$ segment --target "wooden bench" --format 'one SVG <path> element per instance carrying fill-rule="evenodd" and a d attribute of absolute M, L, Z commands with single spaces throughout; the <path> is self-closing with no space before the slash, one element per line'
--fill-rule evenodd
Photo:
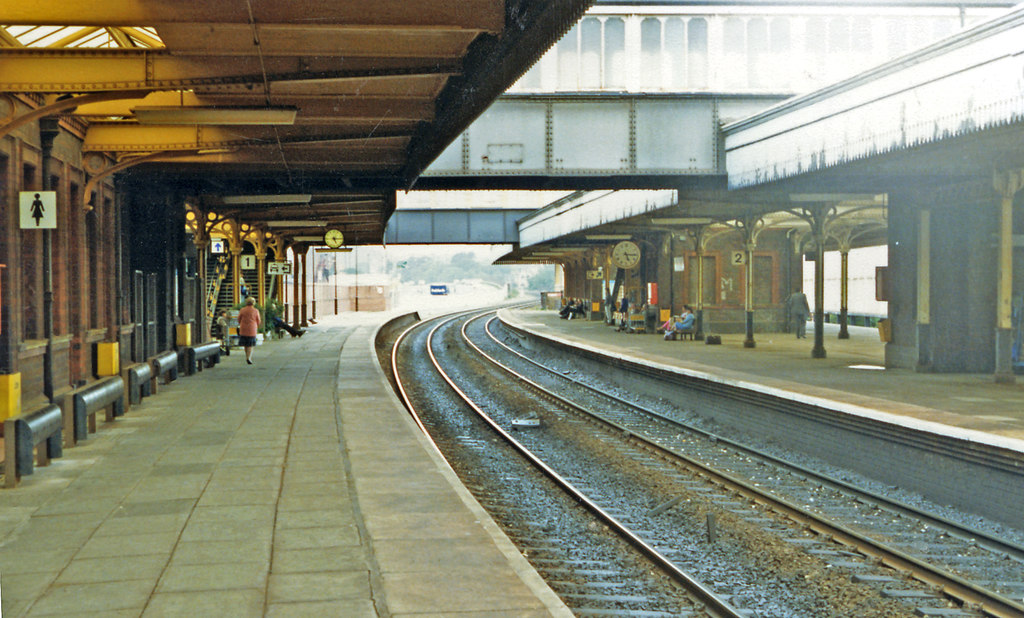
<path fill-rule="evenodd" d="M 152 383 L 154 373 L 152 365 L 147 363 L 137 363 L 126 368 L 125 373 L 128 391 L 128 401 L 130 405 L 135 405 L 139 403 L 143 397 L 150 396 L 152 393 L 151 381 Z"/>
<path fill-rule="evenodd" d="M 5 455 L 4 464 L 5 488 L 15 488 L 20 477 L 34 473 L 34 463 L 41 467 L 49 464 L 51 459 L 62 457 L 62 414 L 59 406 L 49 403 L 30 412 L 4 420 L 4 433 Z M 36 445 L 42 445 L 37 450 Z"/>
<path fill-rule="evenodd" d="M 99 380 L 72 393 L 74 438 L 76 442 L 87 438 L 89 432 L 96 433 L 96 424 L 95 415 L 100 410 L 105 410 L 105 420 L 109 422 L 116 418 L 124 415 L 124 382 L 120 377 L 112 376 Z"/>
<path fill-rule="evenodd" d="M 219 363 L 221 350 L 220 345 L 218 341 L 212 341 L 206 343 L 186 348 L 187 362 L 187 374 L 192 375 L 202 370 L 204 364 L 208 367 L 212 367 Z"/>
<path fill-rule="evenodd" d="M 158 380 L 163 377 L 163 384 L 167 384 L 177 379 L 178 371 L 178 353 L 175 351 L 166 351 L 149 358 L 147 361 L 152 367 L 152 374 L 150 380 L 150 389 L 152 394 L 158 393 Z"/>

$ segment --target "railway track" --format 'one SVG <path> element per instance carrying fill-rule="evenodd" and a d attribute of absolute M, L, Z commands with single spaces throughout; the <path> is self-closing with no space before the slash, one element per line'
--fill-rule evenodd
<path fill-rule="evenodd" d="M 1021 548 L 801 468 L 720 437 L 703 432 L 665 414 L 639 406 L 554 369 L 539 365 L 506 345 L 494 333 L 469 335 L 474 327 L 463 326 L 461 340 L 487 358 L 494 371 L 511 372 L 498 379 L 506 390 L 522 391 L 518 405 L 533 411 L 541 424 L 540 431 L 520 432 L 517 449 L 538 460 L 562 457 L 559 472 L 539 460 L 533 463 L 557 483 L 579 493 L 572 499 L 593 508 L 603 525 L 616 529 L 646 556 L 665 562 L 658 567 L 666 574 L 678 570 L 707 594 L 715 594 L 686 571 L 694 552 L 705 552 L 718 524 L 727 523 L 729 530 L 748 528 L 747 533 L 776 546 L 775 552 L 797 551 L 828 572 L 810 587 L 835 588 L 834 573 L 843 572 L 861 597 L 870 588 L 887 609 L 897 603 L 916 615 L 1021 616 L 1024 608 L 1012 598 L 1024 586 L 1021 576 L 1024 552 Z M 605 463 L 579 455 L 590 463 L 579 466 L 565 465 L 565 456 L 552 453 L 567 448 L 564 443 L 547 439 L 562 427 L 589 426 L 594 442 L 604 443 Z M 489 401 L 475 408 L 488 418 L 494 432 L 507 440 L 522 415 Z M 717 596 L 731 612 L 730 600 L 750 604 L 766 615 L 785 615 L 786 610 L 756 601 L 757 592 L 729 590 Z M 607 495 L 606 489 L 632 483 L 656 487 L 650 493 L 630 492 Z M 453 389 L 472 399 L 473 383 L 450 377 Z M 525 543 L 543 567 L 543 559 L 559 563 L 557 555 L 543 558 L 528 538 Z M 514 357 L 518 372 L 493 358 L 498 354 Z M 480 501 L 489 508 L 500 508 L 506 501 L 485 497 Z M 608 479 L 610 467 L 627 471 L 622 478 Z M 604 467 L 604 474 L 594 475 L 588 469 Z M 694 530 L 694 519 L 703 521 L 703 528 Z M 448 351 L 454 346 L 450 337 L 443 346 Z M 460 346 L 458 354 L 465 363 L 467 354 Z"/>

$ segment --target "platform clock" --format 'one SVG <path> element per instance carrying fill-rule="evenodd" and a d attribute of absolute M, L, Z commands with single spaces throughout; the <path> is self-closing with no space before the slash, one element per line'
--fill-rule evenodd
<path fill-rule="evenodd" d="M 634 268 L 639 263 L 641 255 L 640 249 L 638 245 L 631 241 L 623 241 L 616 244 L 612 250 L 611 256 L 613 264 L 620 268 L 627 269 Z"/>
<path fill-rule="evenodd" d="M 337 229 L 329 229 L 324 234 L 324 243 L 330 248 L 340 248 L 344 243 L 344 235 L 342 231 Z"/>

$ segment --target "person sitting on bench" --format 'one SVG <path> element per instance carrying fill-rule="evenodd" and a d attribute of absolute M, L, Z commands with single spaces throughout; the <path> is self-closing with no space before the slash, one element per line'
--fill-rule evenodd
<path fill-rule="evenodd" d="M 694 331 L 695 316 L 692 312 L 692 310 L 688 305 L 684 305 L 683 313 L 678 317 L 673 329 L 674 333 L 690 333 Z"/>

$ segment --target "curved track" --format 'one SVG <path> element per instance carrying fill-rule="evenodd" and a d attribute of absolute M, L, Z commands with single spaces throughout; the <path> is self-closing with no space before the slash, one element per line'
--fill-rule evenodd
<path fill-rule="evenodd" d="M 489 339 L 472 343 L 467 322 L 460 331 L 468 347 L 513 378 L 516 388 L 526 388 L 551 403 L 560 411 L 545 415 L 548 421 L 570 413 L 600 424 L 607 439 L 627 440 L 639 460 L 656 453 L 648 465 L 684 468 L 744 502 L 741 512 L 753 506 L 786 517 L 800 529 L 813 532 L 815 546 L 822 540 L 843 546 L 840 558 L 848 551 L 895 570 L 902 577 L 913 577 L 970 611 L 992 616 L 1021 616 L 1024 606 L 949 567 L 950 554 L 962 563 L 990 558 L 1007 561 L 1006 573 L 1020 572 L 1024 549 L 875 494 L 871 494 L 839 480 L 828 478 L 732 441 L 699 430 L 659 412 L 641 407 L 535 362 L 509 347 L 487 328 Z M 644 539 L 645 534 L 632 530 L 609 511 L 540 459 L 483 410 L 484 406 L 470 402 L 469 406 L 500 436 L 566 491 L 573 492 L 573 499 L 587 506 L 606 525 L 617 530 L 633 546 L 659 565 L 659 569 L 691 588 L 702 604 L 715 605 L 717 596 L 656 548 L 657 542 Z M 901 520 L 900 530 L 941 531 L 936 535 L 887 542 L 904 532 L 863 530 L 862 519 Z M 867 517 L 860 514 L 836 516 L 834 511 L 848 511 L 850 502 L 875 514 Z M 467 401 L 473 399 L 452 378 L 446 377 L 449 387 Z M 507 366 L 528 363 L 532 378 Z M 702 455 L 691 455 L 697 442 L 709 448 Z M 811 539 L 789 537 L 791 543 L 810 546 Z M 804 507 L 809 498 L 800 492 L 812 491 L 814 508 Z M 514 355 L 515 361 L 498 361 L 495 354 Z M 675 506 L 670 499 L 658 507 L 666 512 Z M 722 612 L 736 612 L 720 599 Z M 819 556 L 837 552 L 816 548 Z M 946 563 L 933 559 L 936 553 L 947 558 Z M 956 542 L 965 543 L 968 549 L 954 548 Z M 908 547 L 925 548 L 915 553 L 904 549 Z M 757 481 L 767 473 L 772 482 Z M 437 366 L 433 345 L 427 345 Z M 853 525 L 841 523 L 852 519 L 860 523 Z M 537 379 L 537 371 L 545 372 L 546 377 Z M 781 481 L 783 475 L 798 482 Z M 770 485 L 776 491 L 766 491 L 763 486 Z M 506 377 L 503 384 L 514 384 Z"/>

